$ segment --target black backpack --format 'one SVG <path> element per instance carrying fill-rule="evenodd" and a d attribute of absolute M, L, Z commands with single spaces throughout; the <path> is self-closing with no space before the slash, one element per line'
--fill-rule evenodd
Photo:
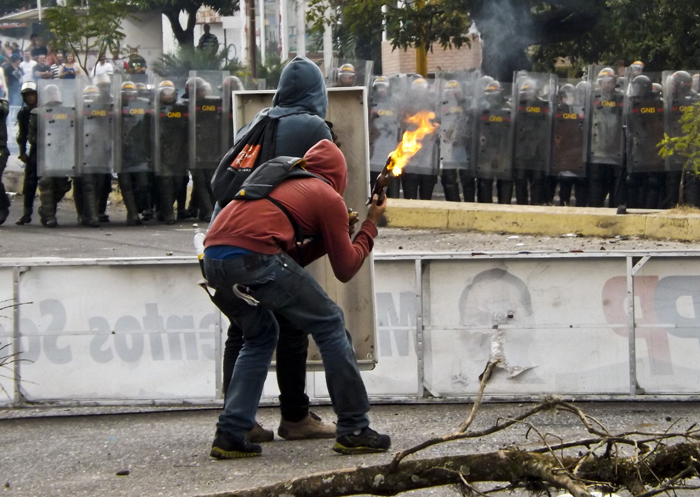
<path fill-rule="evenodd" d="M 279 156 L 260 165 L 248 175 L 237 193 L 233 196 L 232 200 L 253 200 L 266 199 L 279 208 L 286 216 L 294 229 L 295 241 L 300 262 L 303 267 L 304 263 L 300 247 L 306 237 L 301 227 L 292 216 L 286 207 L 269 195 L 280 183 L 287 180 L 301 178 L 315 178 L 330 184 L 326 179 L 305 170 L 306 161 L 302 158 Z"/>
<path fill-rule="evenodd" d="M 253 122 L 246 135 L 237 142 L 226 154 L 220 162 L 213 176 L 211 184 L 213 193 L 216 200 L 223 209 L 234 197 L 245 181 L 259 165 L 268 161 L 274 157 L 278 119 L 269 117 L 269 108 L 259 114 L 257 122 Z"/>

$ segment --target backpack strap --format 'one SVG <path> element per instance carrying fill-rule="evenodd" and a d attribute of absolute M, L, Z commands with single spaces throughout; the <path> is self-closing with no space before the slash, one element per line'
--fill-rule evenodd
<path fill-rule="evenodd" d="M 301 245 L 304 240 L 304 234 L 303 230 L 293 217 L 289 211 L 285 206 L 275 199 L 268 195 L 268 196 L 263 197 L 276 206 L 285 214 L 293 228 L 294 232 L 295 241 L 295 245 L 297 250 L 297 254 L 299 259 L 300 265 L 304 266 L 305 263 L 301 249 Z"/>

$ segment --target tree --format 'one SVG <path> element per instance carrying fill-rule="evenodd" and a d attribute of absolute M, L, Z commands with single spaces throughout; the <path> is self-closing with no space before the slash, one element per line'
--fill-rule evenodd
<path fill-rule="evenodd" d="M 121 21 L 130 14 L 130 8 L 125 0 L 91 0 L 89 6 L 83 7 L 78 0 L 69 0 L 65 6 L 58 6 L 47 9 L 44 15 L 57 47 L 67 49 L 75 53 L 76 60 L 87 75 L 86 62 L 89 53 L 102 53 L 111 45 L 120 42 L 125 36 L 121 29 Z"/>
<path fill-rule="evenodd" d="M 168 18 L 173 32 L 179 45 L 195 45 L 194 34 L 194 28 L 196 24 L 196 13 L 202 7 L 208 7 L 222 15 L 231 15 L 240 8 L 239 0 L 135 0 L 134 3 L 144 10 L 159 11 Z M 185 27 L 181 25 L 179 17 L 181 12 L 185 12 L 188 15 Z"/>

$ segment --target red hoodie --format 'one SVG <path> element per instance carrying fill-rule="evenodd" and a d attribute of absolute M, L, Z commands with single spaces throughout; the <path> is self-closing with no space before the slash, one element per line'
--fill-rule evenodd
<path fill-rule="evenodd" d="M 270 195 L 284 206 L 301 227 L 306 236 L 314 236 L 314 239 L 304 244 L 302 250 L 304 262 L 309 263 L 327 253 L 336 277 L 342 282 L 347 282 L 358 272 L 373 246 L 373 239 L 378 234 L 373 222 L 365 220 L 353 241 L 349 236 L 348 212 L 342 196 L 347 184 L 347 166 L 342 152 L 330 140 L 321 140 L 304 155 L 307 170 L 328 180 L 330 185 L 318 179 L 304 178 L 285 181 L 276 187 Z M 258 253 L 272 255 L 284 251 L 299 262 L 294 242 L 294 232 L 289 220 L 281 210 L 267 199 L 251 201 L 231 201 L 218 215 L 209 230 L 204 243 L 206 247 L 225 245 L 239 247 Z"/>

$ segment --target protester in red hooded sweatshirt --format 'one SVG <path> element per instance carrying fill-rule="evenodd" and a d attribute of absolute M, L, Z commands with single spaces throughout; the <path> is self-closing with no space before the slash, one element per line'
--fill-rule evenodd
<path fill-rule="evenodd" d="M 351 345 L 347 338 L 343 313 L 308 272 L 299 265 L 299 256 L 307 263 L 327 254 L 336 277 L 343 282 L 349 281 L 358 271 L 373 247 L 373 239 L 377 234 L 376 223 L 385 210 L 385 203 L 379 206 L 375 195 L 367 212 L 367 216 L 355 238 L 351 239 L 347 208 L 342 197 L 347 184 L 347 166 L 342 152 L 329 140 L 322 140 L 307 152 L 305 169 L 325 179 L 301 178 L 283 181 L 269 195 L 285 208 L 310 239 L 297 250 L 294 229 L 283 211 L 267 199 L 233 201 L 225 207 L 211 225 L 205 240 L 204 269 L 209 285 L 229 295 L 236 303 L 233 318 L 243 331 L 245 342 L 236 364 L 223 412 L 220 416 L 211 452 L 211 457 L 226 458 L 253 456 L 261 453 L 261 447 L 246 440 L 244 434 L 254 426 L 255 415 L 276 343 L 279 326 L 273 313 L 283 316 L 298 328 L 309 331 L 320 350 L 332 403 L 338 417 L 336 442 L 333 449 L 342 453 L 384 452 L 390 447 L 390 438 L 369 428 L 369 402 Z"/>

